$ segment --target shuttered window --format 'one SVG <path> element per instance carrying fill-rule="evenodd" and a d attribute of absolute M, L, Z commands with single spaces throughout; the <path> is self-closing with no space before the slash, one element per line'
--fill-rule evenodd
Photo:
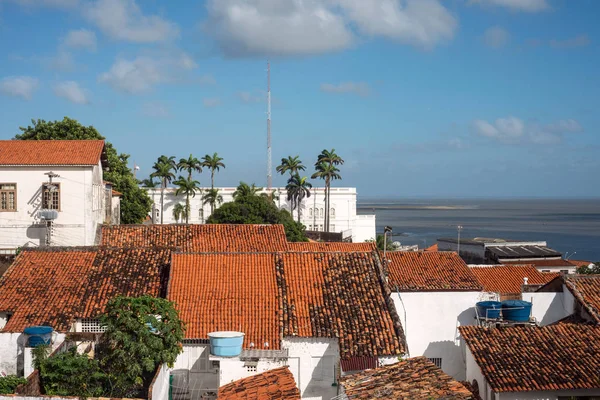
<path fill-rule="evenodd" d="M 16 183 L 0 183 L 0 211 L 16 211 Z"/>

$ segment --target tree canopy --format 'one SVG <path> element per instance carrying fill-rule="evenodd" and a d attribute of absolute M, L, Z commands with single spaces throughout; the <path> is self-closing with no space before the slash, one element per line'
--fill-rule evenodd
<path fill-rule="evenodd" d="M 123 153 L 119 154 L 110 142 L 105 142 L 106 151 L 108 160 L 108 170 L 104 172 L 104 179 L 112 183 L 114 189 L 122 193 L 121 204 L 121 222 L 125 224 L 142 223 L 151 209 L 151 200 L 145 191 L 139 187 L 131 169 L 127 166 L 129 155 Z M 33 125 L 19 128 L 22 133 L 14 137 L 19 140 L 106 140 L 93 126 L 85 126 L 73 119 L 65 117 L 60 121 L 31 120 Z"/>
<path fill-rule="evenodd" d="M 600 274 L 600 261 L 593 263 L 590 265 L 583 265 L 577 268 L 577 274 L 585 274 L 589 275 L 596 274 Z"/>

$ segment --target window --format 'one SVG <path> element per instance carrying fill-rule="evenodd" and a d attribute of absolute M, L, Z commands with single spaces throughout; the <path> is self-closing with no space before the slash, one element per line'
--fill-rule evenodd
<path fill-rule="evenodd" d="M 42 195 L 43 193 L 42 202 L 42 209 L 59 210 L 60 212 L 60 183 L 44 183 L 42 189 Z"/>
<path fill-rule="evenodd" d="M 324 209 L 322 208 L 320 208 L 320 217 L 323 217 L 324 213 Z"/>
<path fill-rule="evenodd" d="M 335 217 L 335 208 L 331 208 L 330 211 L 330 215 L 331 217 Z"/>
<path fill-rule="evenodd" d="M 106 327 L 101 325 L 97 319 L 87 318 L 85 318 L 81 320 L 81 332 L 96 333 L 101 333 L 105 332 Z"/>
<path fill-rule="evenodd" d="M 312 231 L 312 224 L 309 224 L 309 228 L 308 226 L 309 229 L 307 230 Z"/>
<path fill-rule="evenodd" d="M 564 274 L 568 274 L 569 272 L 569 270 L 560 270 L 560 273 Z"/>
<path fill-rule="evenodd" d="M 2 183 L 0 186 L 0 211 L 16 211 L 16 183 Z"/>
<path fill-rule="evenodd" d="M 323 226 L 321 223 L 319 226 L 319 231 L 323 231 Z"/>
<path fill-rule="evenodd" d="M 330 232 L 335 232 L 335 226 L 336 225 L 332 224 L 330 226 Z"/>
<path fill-rule="evenodd" d="M 256 373 L 257 371 L 257 362 L 253 361 L 247 361 L 249 362 L 245 362 L 244 366 L 245 368 L 248 373 Z"/>
<path fill-rule="evenodd" d="M 313 214 L 313 208 L 309 208 L 309 216 L 311 216 L 312 218 Z"/>
<path fill-rule="evenodd" d="M 434 364 L 439 368 L 442 368 L 442 358 L 428 358 L 428 360 Z"/>
<path fill-rule="evenodd" d="M 542 272 L 552 272 L 549 270 L 542 270 Z"/>

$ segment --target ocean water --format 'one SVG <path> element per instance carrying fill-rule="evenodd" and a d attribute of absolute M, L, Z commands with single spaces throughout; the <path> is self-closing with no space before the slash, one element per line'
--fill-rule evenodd
<path fill-rule="evenodd" d="M 437 200 L 406 200 L 381 199 L 359 201 L 358 214 L 368 214 L 375 213 L 377 217 L 377 233 L 383 232 L 383 227 L 387 225 L 393 227 L 393 240 L 398 241 L 405 245 L 429 246 L 436 243 L 436 239 L 442 237 L 457 237 L 457 225 L 463 226 L 461 238 L 488 237 L 521 240 L 546 240 L 549 247 L 562 252 L 567 258 L 600 261 L 600 199 L 571 200 L 533 199 L 489 200 L 485 199 Z"/>

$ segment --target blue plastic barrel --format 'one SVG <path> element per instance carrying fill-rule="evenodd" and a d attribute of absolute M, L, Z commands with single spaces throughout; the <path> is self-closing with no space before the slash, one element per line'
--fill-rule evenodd
<path fill-rule="evenodd" d="M 216 356 L 225 357 L 234 357 L 240 355 L 244 338 L 244 333 L 240 332 L 224 331 L 220 332 L 213 332 L 208 334 L 210 342 L 210 353 Z"/>
<path fill-rule="evenodd" d="M 502 306 L 502 303 L 495 301 L 482 301 L 476 303 L 477 311 L 479 318 L 499 319 L 501 310 Z"/>
<path fill-rule="evenodd" d="M 519 322 L 528 322 L 531 314 L 532 303 L 530 302 L 519 300 L 506 300 L 502 302 L 502 312 L 504 320 L 507 320 Z"/>
<path fill-rule="evenodd" d="M 53 328 L 48 326 L 32 326 L 24 329 L 23 333 L 29 336 L 28 341 L 28 347 L 37 347 L 43 345 L 47 345 L 51 344 Z"/>

